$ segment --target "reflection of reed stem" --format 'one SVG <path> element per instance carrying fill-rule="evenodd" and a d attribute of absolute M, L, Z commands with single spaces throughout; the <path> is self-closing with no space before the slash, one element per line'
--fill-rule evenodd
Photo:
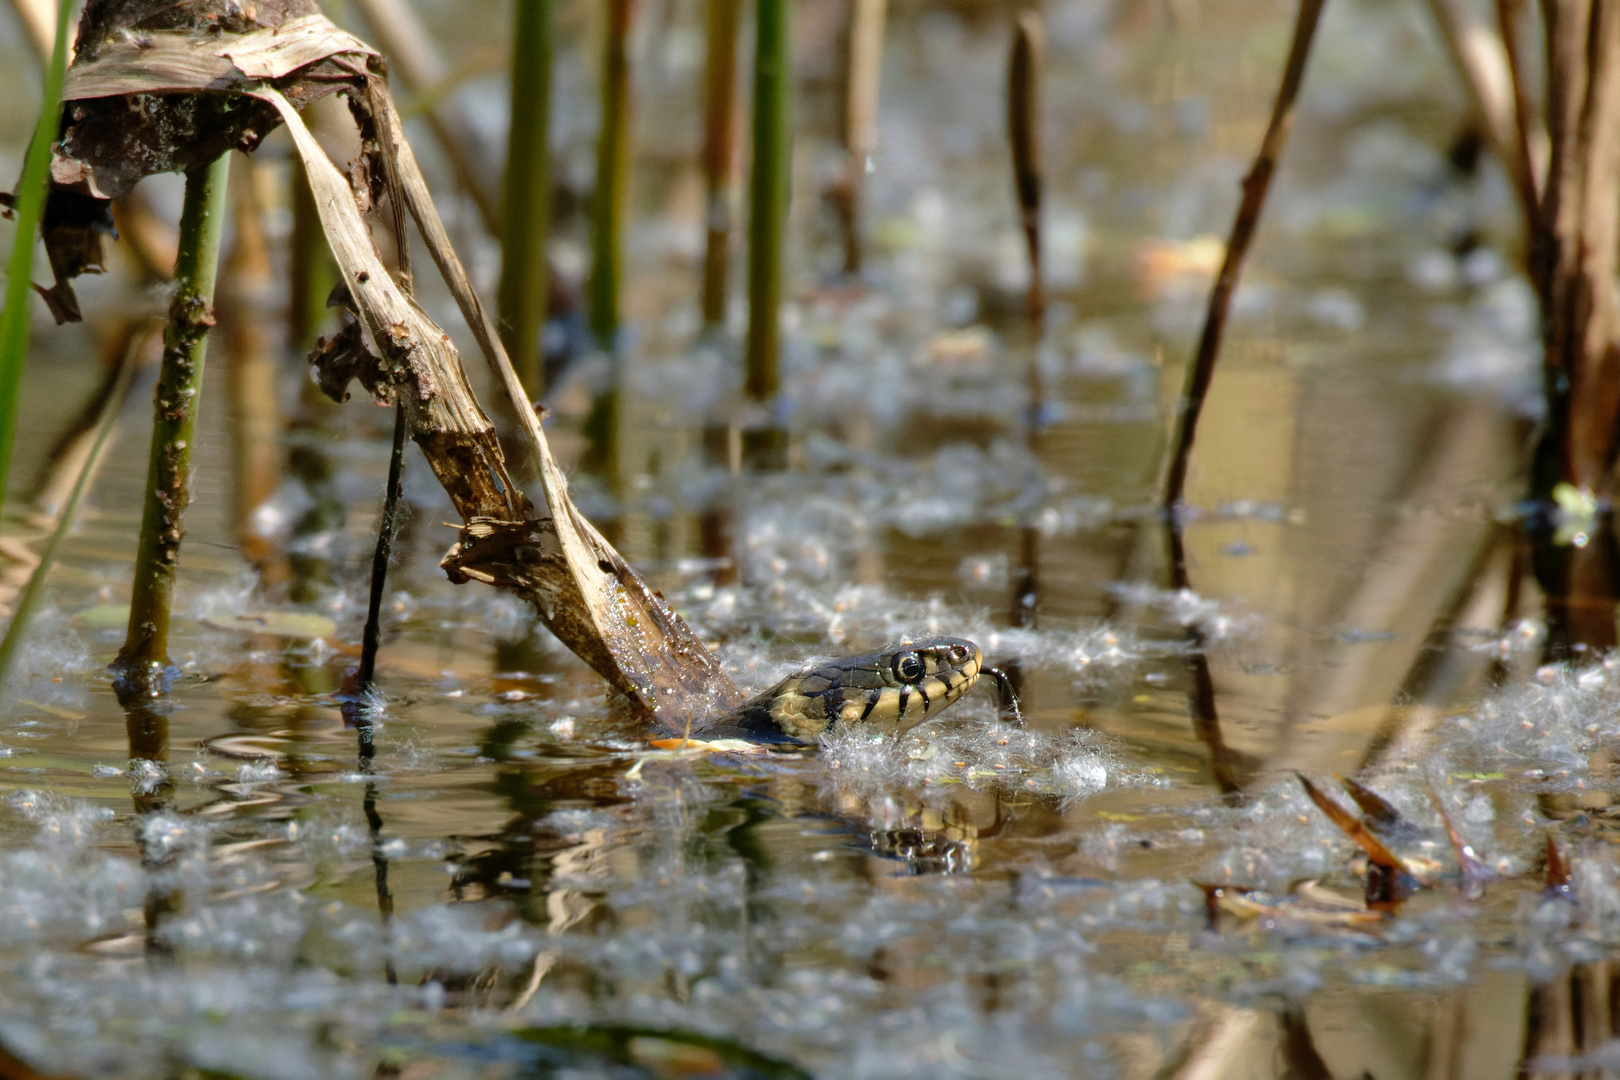
<path fill-rule="evenodd" d="M 1252 168 L 1243 181 L 1243 195 L 1226 248 L 1224 259 L 1210 296 L 1201 338 L 1180 404 L 1167 478 L 1161 504 L 1173 514 L 1183 498 L 1188 464 L 1196 432 L 1197 422 L 1212 380 L 1232 297 L 1238 284 L 1242 265 L 1253 239 L 1268 189 L 1286 140 L 1314 34 L 1325 0 L 1301 0 L 1288 58 L 1268 126 Z"/>
<path fill-rule="evenodd" d="M 18 393 L 27 352 L 30 328 L 28 299 L 36 233 L 42 217 L 46 196 L 52 144 L 56 137 L 65 69 L 69 18 L 73 5 L 71 0 L 59 0 L 55 44 L 46 76 L 41 112 L 26 155 L 22 177 L 17 186 L 14 208 L 16 227 L 3 308 L 0 312 L 0 511 L 3 504 L 15 434 Z"/>
<path fill-rule="evenodd" d="M 614 351 L 619 327 L 619 305 L 622 270 L 622 233 L 628 183 L 630 126 L 630 74 L 628 45 L 635 0 L 608 0 L 601 82 L 602 124 L 598 144 L 596 186 L 592 204 L 592 266 L 589 286 L 590 326 L 600 348 Z"/>
<path fill-rule="evenodd" d="M 12 620 L 0 642 L 0 686 L 4 685 L 25 634 L 27 624 L 43 593 L 46 580 L 57 558 L 62 541 L 73 528 L 83 498 L 95 473 L 111 433 L 115 428 L 125 400 L 128 386 L 140 362 L 148 340 L 146 333 L 137 332 L 132 337 L 118 367 L 114 382 L 104 398 L 94 440 L 60 513 L 54 530 L 26 586 L 18 599 Z"/>
<path fill-rule="evenodd" d="M 503 342 L 530 398 L 538 398 L 543 388 L 541 338 L 546 312 L 548 277 L 546 250 L 550 212 L 551 175 L 548 140 L 552 54 L 552 0 L 517 0 L 514 6 L 514 37 L 510 76 L 511 103 L 502 228 L 502 274 L 497 295 Z"/>
<path fill-rule="evenodd" d="M 783 266 L 783 244 L 790 191 L 791 144 L 790 116 L 791 70 L 789 46 L 791 0 L 760 0 L 756 17 L 756 50 L 753 96 L 753 157 L 750 187 L 749 262 L 749 313 L 746 390 L 753 399 L 764 402 L 776 397 L 780 384 L 778 359 Z"/>
<path fill-rule="evenodd" d="M 733 209 L 733 174 L 736 134 L 736 82 L 737 40 L 741 14 L 741 0 L 709 0 L 707 19 L 707 62 L 705 80 L 705 138 L 703 156 L 707 192 L 706 239 L 702 296 L 703 323 L 707 329 L 720 328 L 725 322 Z"/>
<path fill-rule="evenodd" d="M 185 510 L 190 498 L 191 453 L 195 439 L 196 423 L 223 223 L 229 157 L 226 153 L 210 164 L 188 170 L 180 228 L 175 293 L 171 304 L 155 404 L 155 419 L 148 466 L 147 492 L 134 574 L 134 584 L 126 642 L 114 666 L 121 691 L 148 696 L 158 693 L 167 659 L 168 628 Z"/>

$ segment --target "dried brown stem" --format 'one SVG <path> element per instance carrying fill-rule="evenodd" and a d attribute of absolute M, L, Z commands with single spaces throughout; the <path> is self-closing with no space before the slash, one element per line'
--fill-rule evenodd
<path fill-rule="evenodd" d="M 1553 154 L 1542 227 L 1550 235 L 1543 313 L 1548 325 L 1545 366 L 1555 405 L 1549 416 L 1548 438 L 1555 440 L 1563 480 L 1602 495 L 1611 492 L 1620 404 L 1620 309 L 1613 288 L 1620 228 L 1614 191 L 1620 182 L 1620 4 L 1582 0 L 1549 0 L 1545 7 L 1551 67 L 1549 113 Z"/>
<path fill-rule="evenodd" d="M 1285 69 L 1267 128 L 1253 166 L 1243 182 L 1243 195 L 1228 242 L 1223 262 L 1211 292 L 1202 334 L 1180 406 L 1162 503 L 1172 515 L 1183 499 L 1188 465 L 1196 433 L 1197 422 L 1212 380 L 1233 295 L 1237 287 L 1242 267 L 1256 231 L 1263 205 L 1291 126 L 1292 117 L 1315 31 L 1326 0 L 1301 0 Z"/>
<path fill-rule="evenodd" d="M 1017 198 L 1030 266 L 1030 277 L 1025 312 L 1037 335 L 1043 319 L 1045 302 L 1042 280 L 1041 235 L 1042 171 L 1040 133 L 1040 86 L 1046 35 L 1038 12 L 1030 11 L 1019 16 L 1009 63 L 1008 88 L 1008 127 Z"/>

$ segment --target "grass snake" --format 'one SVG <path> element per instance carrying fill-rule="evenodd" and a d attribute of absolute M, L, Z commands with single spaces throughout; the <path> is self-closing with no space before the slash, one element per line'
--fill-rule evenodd
<path fill-rule="evenodd" d="M 835 723 L 898 733 L 933 716 L 967 692 L 976 683 L 983 669 L 983 656 L 976 643 L 963 639 L 940 637 L 905 643 L 887 651 L 828 661 L 790 676 L 725 716 L 705 735 L 740 737 L 766 743 L 814 745 Z"/>

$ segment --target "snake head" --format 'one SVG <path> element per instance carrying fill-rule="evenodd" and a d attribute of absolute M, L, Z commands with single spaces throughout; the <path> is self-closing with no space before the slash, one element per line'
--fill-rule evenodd
<path fill-rule="evenodd" d="M 979 646 L 965 639 L 942 637 L 904 643 L 883 652 L 834 660 L 782 681 L 751 704 L 756 715 L 768 712 L 769 726 L 796 743 L 813 743 L 834 723 L 902 732 L 921 723 L 966 693 L 977 681 L 984 662 Z"/>

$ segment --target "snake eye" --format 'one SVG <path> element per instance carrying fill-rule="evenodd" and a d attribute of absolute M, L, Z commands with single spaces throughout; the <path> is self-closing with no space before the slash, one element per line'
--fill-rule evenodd
<path fill-rule="evenodd" d="M 915 682 L 925 674 L 925 668 L 921 659 L 914 653 L 906 652 L 896 657 L 893 664 L 893 669 L 897 677 L 902 681 L 908 683 Z"/>

